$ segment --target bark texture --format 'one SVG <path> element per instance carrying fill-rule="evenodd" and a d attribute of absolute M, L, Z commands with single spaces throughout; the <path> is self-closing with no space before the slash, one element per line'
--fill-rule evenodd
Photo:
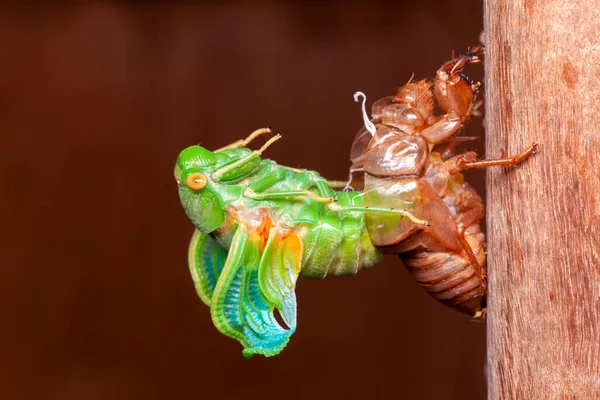
<path fill-rule="evenodd" d="M 600 20 L 600 3 L 587 0 L 485 0 L 487 158 L 499 157 L 518 153 L 533 142 L 539 142 L 539 152 L 516 168 L 491 168 L 487 174 L 489 299 L 488 308 L 488 390 L 490 399 L 517 399 L 600 398 Z"/>

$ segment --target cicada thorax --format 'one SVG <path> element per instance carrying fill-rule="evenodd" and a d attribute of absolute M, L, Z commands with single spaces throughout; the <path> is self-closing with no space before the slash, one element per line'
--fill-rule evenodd
<path fill-rule="evenodd" d="M 380 132 L 378 136 L 382 136 L 392 131 L 411 134 L 418 133 L 434 122 L 433 109 L 433 101 L 430 82 L 426 80 L 421 81 L 407 84 L 399 89 L 396 95 L 382 98 L 373 103 L 371 111 L 371 120 L 375 129 L 385 126 L 396 129 Z M 356 189 L 361 189 L 363 184 L 359 177 L 353 179 L 352 171 L 363 171 L 367 149 L 376 146 L 372 143 L 373 133 L 364 125 L 356 135 L 352 146 L 350 156 L 351 164 L 350 185 Z M 380 149 L 385 148 L 384 144 L 379 144 Z M 375 161 L 370 164 L 375 166 Z"/>
<path fill-rule="evenodd" d="M 426 228 L 441 243 L 454 249 L 460 248 L 460 242 L 456 240 L 456 230 L 450 210 L 427 181 L 422 178 L 428 168 L 430 155 L 428 143 L 419 135 L 410 135 L 392 127 L 382 126 L 375 134 L 366 153 L 364 165 L 365 175 L 364 201 L 366 206 L 371 207 L 401 209 L 409 212 L 421 220 L 435 220 L 440 222 Z M 408 219 L 383 214 L 366 214 L 367 226 L 373 243 L 377 246 L 391 248 L 424 228 Z"/>

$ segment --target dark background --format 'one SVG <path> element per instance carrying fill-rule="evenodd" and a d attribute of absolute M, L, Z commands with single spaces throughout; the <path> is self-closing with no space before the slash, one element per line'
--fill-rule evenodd
<path fill-rule="evenodd" d="M 197 297 L 186 266 L 186 251 L 192 228 L 179 204 L 172 173 L 175 158 L 183 147 L 199 143 L 210 149 L 221 147 L 262 126 L 271 125 L 285 136 L 265 154 L 284 165 L 314 169 L 331 179 L 345 179 L 350 145 L 361 122 L 359 107 L 351 98 L 355 90 L 364 90 L 370 102 L 392 93 L 415 73 L 417 78 L 432 76 L 441 63 L 478 42 L 483 23 L 480 1 L 439 1 L 401 2 L 242 2 L 92 2 L 30 1 L 3 8 L 0 17 L 0 109 L 2 265 L 0 272 L 1 351 L 0 390 L 1 399 L 152 399 L 197 398 L 292 399 L 350 398 L 477 399 L 485 398 L 485 326 L 438 304 L 413 282 L 395 256 L 388 256 L 382 264 L 351 278 L 298 281 L 299 327 L 287 348 L 278 357 L 242 359 L 240 344 L 221 335 L 212 325 L 208 310 Z M 468 134 L 482 135 L 481 119 L 470 123 Z M 481 193 L 483 177 L 471 174 Z M 471 76 L 481 77 L 481 67 L 473 67 Z"/>

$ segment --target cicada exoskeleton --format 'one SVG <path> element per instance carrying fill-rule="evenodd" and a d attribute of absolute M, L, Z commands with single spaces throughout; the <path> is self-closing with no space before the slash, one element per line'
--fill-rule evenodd
<path fill-rule="evenodd" d="M 364 205 L 370 207 L 402 209 L 421 219 L 429 221 L 429 225 L 417 224 L 408 219 L 390 215 L 366 213 L 365 219 L 372 243 L 383 252 L 397 253 L 416 281 L 442 303 L 473 316 L 481 316 L 486 306 L 486 269 L 485 236 L 481 226 L 484 215 L 483 199 L 463 179 L 462 170 L 497 165 L 514 165 L 534 151 L 534 145 L 519 156 L 505 159 L 476 161 L 476 154 L 472 152 L 454 155 L 452 146 L 447 145 L 470 118 L 480 85 L 470 81 L 462 72 L 465 65 L 481 62 L 482 47 L 479 46 L 441 66 L 434 79 L 411 82 L 401 87 L 394 96 L 384 97 L 373 104 L 370 119 L 366 114 L 363 103 L 364 126 L 357 134 L 351 152 L 352 167 L 348 186 L 356 187 L 364 184 Z M 364 182 L 360 182 L 353 173 L 359 171 L 364 171 Z M 440 116 L 434 114 L 434 100 L 444 114 Z"/>

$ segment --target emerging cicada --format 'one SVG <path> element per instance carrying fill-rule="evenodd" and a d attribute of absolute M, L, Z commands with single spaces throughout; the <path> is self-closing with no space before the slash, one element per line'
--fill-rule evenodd
<path fill-rule="evenodd" d="M 182 205 L 196 229 L 189 246 L 189 266 L 199 296 L 210 308 L 213 323 L 224 334 L 241 342 L 244 356 L 256 354 L 271 356 L 283 349 L 296 328 L 296 308 L 295 287 L 298 276 L 314 278 L 355 274 L 361 269 L 378 263 L 384 252 L 398 253 L 417 280 L 438 299 L 473 316 L 480 315 L 485 308 L 485 243 L 481 225 L 484 210 L 482 200 L 463 180 L 460 170 L 497 165 L 514 165 L 534 151 L 534 145 L 515 158 L 476 161 L 474 152 L 452 156 L 450 151 L 438 152 L 438 146 L 453 136 L 469 117 L 478 85 L 470 83 L 460 72 L 465 65 L 479 61 L 479 47 L 441 66 L 433 83 L 426 80 L 407 84 L 396 95 L 379 100 L 373 106 L 372 121 L 362 107 L 366 126 L 357 136 L 352 151 L 353 169 L 365 171 L 364 191 L 333 191 L 333 185 L 316 172 L 286 167 L 260 157 L 266 148 L 281 136 L 273 136 L 261 149 L 252 151 L 246 147 L 249 142 L 271 130 L 259 129 L 246 138 L 213 152 L 199 146 L 192 146 L 179 153 L 174 172 Z M 433 115 L 433 96 L 446 114 L 440 117 Z M 276 321 L 276 308 L 284 322 Z"/>
<path fill-rule="evenodd" d="M 246 139 L 213 152 L 199 146 L 188 147 L 179 154 L 174 172 L 182 205 L 196 228 L 189 247 L 189 266 L 199 297 L 210 307 L 213 323 L 224 334 L 239 341 L 244 346 L 243 355 L 261 354 L 271 356 L 281 351 L 296 328 L 296 307 L 295 288 L 297 277 L 323 278 L 327 276 L 354 275 L 361 269 L 379 262 L 381 254 L 372 244 L 365 222 L 365 212 L 407 217 L 417 224 L 427 224 L 401 209 L 364 207 L 362 192 L 333 192 L 326 180 L 316 172 L 285 167 L 260 157 L 263 151 L 280 136 L 274 136 L 259 150 L 252 151 L 245 147 L 256 136 L 267 133 L 269 129 L 258 129 Z M 275 308 L 279 312 L 286 326 L 282 326 L 275 318 Z"/>
<path fill-rule="evenodd" d="M 364 105 L 364 95 L 358 91 L 355 97 L 362 95 L 364 126 L 357 134 L 351 152 L 352 163 L 348 188 L 352 181 L 352 172 L 364 171 L 364 205 L 370 207 L 402 209 L 421 219 L 429 221 L 428 225 L 416 224 L 409 220 L 387 215 L 366 213 L 366 222 L 372 243 L 383 252 L 397 253 L 417 282 L 442 303 L 475 317 L 482 316 L 485 310 L 486 278 L 485 234 L 480 227 L 485 212 L 482 199 L 464 179 L 460 171 L 468 169 L 502 165 L 515 165 L 535 151 L 536 145 L 532 146 L 516 157 L 477 161 L 474 151 L 454 156 L 454 135 L 460 130 L 471 115 L 480 84 L 471 82 L 462 72 L 465 65 L 481 62 L 480 56 L 483 48 L 479 46 L 442 65 L 432 82 L 426 79 L 402 86 L 395 95 L 380 99 L 373 104 L 371 118 L 367 116 Z M 434 116 L 434 97 L 444 116 Z"/>

